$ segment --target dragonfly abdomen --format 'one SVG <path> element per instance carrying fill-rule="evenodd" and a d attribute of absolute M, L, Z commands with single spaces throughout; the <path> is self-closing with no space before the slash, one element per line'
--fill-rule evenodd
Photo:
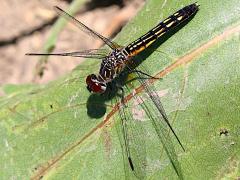
<path fill-rule="evenodd" d="M 129 55 L 130 56 L 134 56 L 136 55 L 145 49 L 149 46 L 154 42 L 168 31 L 179 25 L 194 15 L 195 15 L 198 10 L 198 6 L 200 6 L 196 3 L 194 3 L 192 4 L 187 6 L 174 13 L 174 14 L 170 16 L 156 26 L 148 32 L 127 46 L 126 45 L 125 49 Z"/>

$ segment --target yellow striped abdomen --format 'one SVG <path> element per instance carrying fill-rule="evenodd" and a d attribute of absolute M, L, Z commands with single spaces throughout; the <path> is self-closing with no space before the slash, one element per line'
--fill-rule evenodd
<path fill-rule="evenodd" d="M 126 51 L 130 57 L 138 54 L 149 46 L 168 31 L 173 28 L 179 25 L 190 18 L 191 17 L 198 11 L 198 5 L 197 3 L 193 3 L 193 4 L 187 6 L 174 13 L 174 14 L 170 16 L 163 21 L 159 23 L 159 24 L 144 35 L 127 46 L 125 48 Z"/>

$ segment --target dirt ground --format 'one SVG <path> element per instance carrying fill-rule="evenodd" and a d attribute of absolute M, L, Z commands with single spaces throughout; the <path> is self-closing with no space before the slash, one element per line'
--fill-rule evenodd
<path fill-rule="evenodd" d="M 9 84 L 16 84 L 29 83 L 33 82 L 35 70 L 36 64 L 40 57 L 29 56 L 25 56 L 25 53 L 32 52 L 41 52 L 44 44 L 51 31 L 51 28 L 58 16 L 52 7 L 56 5 L 66 10 L 69 5 L 70 1 L 58 0 L 44 1 L 46 0 L 1 0 L 0 13 L 0 85 Z M 137 12 L 144 4 L 144 0 L 106 0 L 100 1 L 96 0 L 92 0 L 86 2 L 80 9 L 75 17 L 96 31 L 108 37 L 116 34 L 123 25 L 134 16 Z M 68 24 L 61 33 L 58 39 L 57 45 L 54 52 L 61 52 L 74 51 L 99 47 L 101 44 L 97 41 L 85 35 L 72 25 Z M 70 71 L 84 59 L 66 57 L 62 58 L 56 57 L 51 57 L 50 59 L 43 77 L 34 82 L 39 83 L 46 83 Z"/>

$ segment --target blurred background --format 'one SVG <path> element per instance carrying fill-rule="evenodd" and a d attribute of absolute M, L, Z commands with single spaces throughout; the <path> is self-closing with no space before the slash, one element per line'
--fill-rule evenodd
<path fill-rule="evenodd" d="M 0 83 L 1 87 L 5 84 L 40 83 L 46 83 L 70 71 L 80 63 L 83 59 L 79 58 L 63 57 L 49 57 L 49 60 L 45 67 L 44 73 L 42 78 L 36 78 L 36 64 L 40 58 L 36 56 L 25 56 L 25 53 L 34 52 L 41 53 L 46 42 L 52 32 L 52 28 L 58 17 L 52 6 L 58 6 L 67 11 L 71 3 L 75 1 L 67 0 L 53 0 L 49 1 L 45 0 L 1 0 L 0 13 Z M 144 0 L 80 0 L 82 1 L 76 11 L 75 17 L 88 26 L 106 37 L 114 37 L 121 29 L 137 12 L 144 4 Z M 98 41 L 81 32 L 81 31 L 69 23 L 63 28 L 63 29 L 59 35 L 55 47 L 54 52 L 65 52 L 76 51 L 93 48 L 99 48 L 102 44 Z"/>

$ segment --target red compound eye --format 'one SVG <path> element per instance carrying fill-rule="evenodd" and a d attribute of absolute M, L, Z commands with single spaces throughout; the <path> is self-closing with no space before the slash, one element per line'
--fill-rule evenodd
<path fill-rule="evenodd" d="M 104 84 L 100 82 L 99 81 L 97 78 L 97 76 L 93 74 L 92 74 L 88 76 L 87 76 L 86 80 L 87 88 L 90 92 L 97 93 L 104 93 L 106 89 L 106 84 Z"/>

